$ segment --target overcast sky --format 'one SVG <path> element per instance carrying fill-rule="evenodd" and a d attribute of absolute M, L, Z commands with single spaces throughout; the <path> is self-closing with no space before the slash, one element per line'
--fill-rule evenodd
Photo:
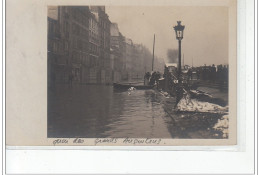
<path fill-rule="evenodd" d="M 109 16 L 111 22 L 116 22 L 118 24 L 120 32 L 125 36 L 132 39 L 134 43 L 141 43 L 148 47 L 152 52 L 153 38 L 153 34 L 156 34 L 155 51 L 155 55 L 164 59 L 167 60 L 167 49 L 178 49 L 178 43 L 172 26 L 177 25 L 177 21 L 181 20 L 183 25 L 185 25 L 184 36 L 182 43 L 182 53 L 184 53 L 185 63 L 191 65 L 193 57 L 193 65 L 196 66 L 207 64 L 228 64 L 228 7 L 183 7 L 163 6 L 159 7 L 147 6 L 141 6 L 137 7 L 133 6 L 122 7 L 116 6 L 107 6 L 106 11 Z"/>

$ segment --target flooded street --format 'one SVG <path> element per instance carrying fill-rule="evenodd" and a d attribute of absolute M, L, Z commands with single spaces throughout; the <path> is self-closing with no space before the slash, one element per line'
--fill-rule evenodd
<path fill-rule="evenodd" d="M 48 91 L 48 137 L 68 137 L 66 138 L 74 137 L 91 138 L 102 137 L 116 137 L 120 138 L 124 137 L 141 138 L 222 138 L 222 132 L 214 129 L 214 126 L 223 115 L 217 114 L 179 113 L 173 112 L 175 101 L 174 97 L 166 98 L 158 92 L 154 90 L 115 91 L 112 86 L 98 85 L 75 85 L 71 87 L 67 85 L 56 85 L 56 87 Z"/>

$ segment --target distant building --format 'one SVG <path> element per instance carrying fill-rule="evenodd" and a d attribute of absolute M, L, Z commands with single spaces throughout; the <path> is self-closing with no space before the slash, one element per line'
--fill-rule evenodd
<path fill-rule="evenodd" d="M 160 73 L 164 72 L 164 66 L 165 64 L 163 58 L 161 58 L 155 57 L 154 64 L 154 70 L 157 71 L 162 72 Z"/>
<path fill-rule="evenodd" d="M 122 57 L 120 59 L 122 64 L 121 67 L 122 65 L 121 72 L 122 72 L 121 77 L 123 80 L 127 80 L 127 75 L 128 77 L 126 69 L 126 45 L 125 38 L 120 32 L 119 34 L 119 46 L 120 52 Z"/>
<path fill-rule="evenodd" d="M 152 55 L 149 49 L 144 46 L 143 47 L 143 53 L 144 61 L 143 59 L 144 63 L 144 68 L 145 72 L 151 72 L 152 70 Z"/>
<path fill-rule="evenodd" d="M 134 46 L 132 40 L 128 38 L 125 38 L 126 48 L 126 68 L 127 78 L 130 82 L 132 79 L 132 78 L 134 75 L 135 74 L 134 70 L 133 66 L 134 68 L 134 61 L 132 60 L 136 59 L 133 57 L 135 56 L 134 53 Z"/>
<path fill-rule="evenodd" d="M 146 72 L 145 73 L 144 65 L 144 61 L 143 46 L 139 44 L 134 44 L 134 52 L 133 65 L 133 69 L 135 73 L 133 76 L 133 78 L 139 79 L 143 79 L 144 76 Z"/>

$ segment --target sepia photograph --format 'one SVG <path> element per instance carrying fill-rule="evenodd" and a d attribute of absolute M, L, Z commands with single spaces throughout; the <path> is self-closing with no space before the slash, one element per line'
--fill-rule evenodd
<path fill-rule="evenodd" d="M 151 138 L 174 139 L 229 139 L 229 53 L 229 8 L 224 6 L 88 6 L 48 6 L 47 21 L 47 138 Z"/>
<path fill-rule="evenodd" d="M 171 174 L 249 174 L 254 172 L 256 135 L 255 130 L 257 100 L 255 96 L 256 77 L 254 73 L 257 54 L 254 53 L 257 42 L 254 38 L 254 0 L 151 0 L 74 0 L 7 0 L 6 5 L 5 20 L 5 59 L 3 59 L 5 67 L 4 105 L 3 118 L 5 165 L 7 174 L 70 173 L 74 174 L 99 173 L 138 174 L 142 173 Z"/>

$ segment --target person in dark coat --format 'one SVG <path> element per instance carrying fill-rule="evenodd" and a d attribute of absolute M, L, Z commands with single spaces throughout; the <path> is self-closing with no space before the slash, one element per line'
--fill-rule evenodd
<path fill-rule="evenodd" d="M 201 79 L 200 78 L 200 70 L 198 68 L 196 71 L 197 76 L 197 80 Z"/>
<path fill-rule="evenodd" d="M 146 72 L 145 76 L 144 77 L 144 85 L 149 85 L 150 78 L 151 76 L 150 72 Z"/>
<path fill-rule="evenodd" d="M 151 77 L 150 80 L 149 85 L 154 85 L 156 80 L 156 72 L 153 72 Z"/>

